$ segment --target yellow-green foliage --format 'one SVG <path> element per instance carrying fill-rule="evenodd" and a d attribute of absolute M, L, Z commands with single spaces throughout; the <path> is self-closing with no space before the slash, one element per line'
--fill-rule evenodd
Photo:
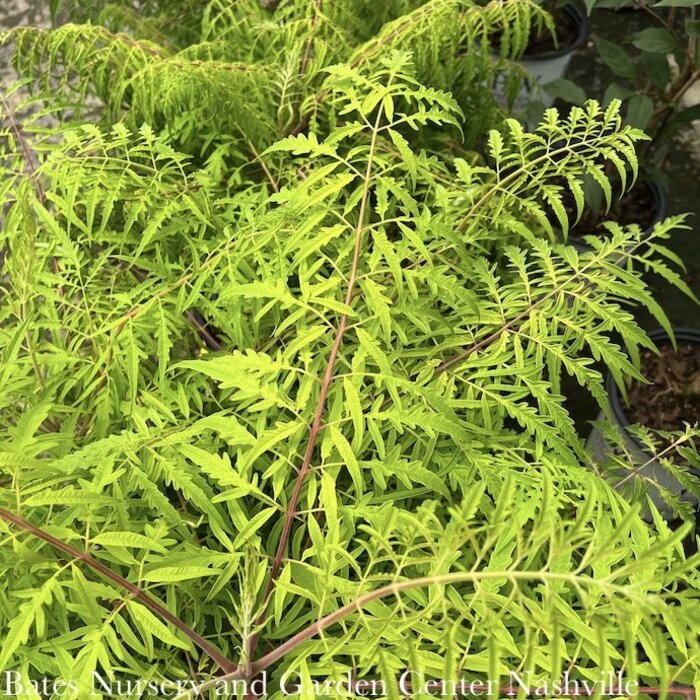
<path fill-rule="evenodd" d="M 382 678 L 388 683 L 406 669 L 432 677 L 506 678 L 509 670 L 531 670 L 536 678 L 554 680 L 572 666 L 584 677 L 613 667 L 649 686 L 698 682 L 698 557 L 683 554 L 687 526 L 674 533 L 658 515 L 652 524 L 593 471 L 560 394 L 561 374 L 569 374 L 607 406 L 595 357 L 622 379 L 635 375 L 638 350 L 652 345 L 625 306 L 634 299 L 667 323 L 639 272 L 651 268 L 682 288 L 664 242 L 683 217 L 668 219 L 645 238 L 638 227 L 614 227 L 582 255 L 560 241 L 544 212 L 559 209 L 563 183 L 577 191 L 585 174 L 610 187 L 603 161 L 635 172 L 634 146 L 644 134 L 621 124 L 618 103 L 575 108 L 565 120 L 551 110 L 533 135 L 500 118 L 483 155 L 453 145 L 471 118 L 434 71 L 459 38 L 535 12 L 522 2 L 477 7 L 463 1 L 367 3 L 366 25 L 340 1 L 326 3 L 315 25 L 313 3 L 295 2 L 268 15 L 254 2 L 222 3 L 205 3 L 202 43 L 175 48 L 157 40 L 158 16 L 128 37 L 97 26 L 16 32 L 19 66 L 48 90 L 60 78 L 66 95 L 91 92 L 107 104 L 97 123 L 72 123 L 44 132 L 8 126 L 3 135 L 0 307 L 0 668 L 78 681 L 72 698 L 87 698 L 93 670 L 126 678 L 214 680 L 222 667 L 243 680 L 268 670 L 272 690 L 284 671 L 320 678 Z M 488 81 L 483 48 L 470 45 L 463 65 Z M 313 48 L 313 71 L 298 75 L 303 44 L 317 31 L 322 48 Z M 429 47 L 430 20 L 447 22 L 437 46 Z M 682 515 L 688 506 L 664 494 Z"/>

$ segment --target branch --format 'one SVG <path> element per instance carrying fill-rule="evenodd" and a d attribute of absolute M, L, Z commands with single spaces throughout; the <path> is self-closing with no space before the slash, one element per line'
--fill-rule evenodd
<path fill-rule="evenodd" d="M 509 321 L 504 324 L 485 339 L 474 344 L 458 355 L 449 360 L 444 361 L 436 370 L 436 374 L 441 374 L 465 360 L 473 353 L 488 346 L 494 342 L 503 334 L 524 318 L 529 317 L 531 313 L 545 302 L 560 293 L 565 291 L 562 284 L 547 294 L 543 295 L 531 303 L 525 310 Z M 618 266 L 647 241 L 642 240 L 627 250 L 615 261 L 613 265 Z M 596 256 L 592 261 L 580 269 L 573 277 L 565 281 L 569 282 L 581 277 L 588 269 L 597 265 L 598 260 Z M 583 282 L 583 290 L 593 285 L 589 282 Z"/>
<path fill-rule="evenodd" d="M 156 614 L 174 626 L 189 638 L 202 651 L 218 664 L 225 673 L 234 673 L 238 666 L 225 657 L 220 651 L 162 605 L 147 594 L 144 590 L 128 581 L 86 553 L 82 552 L 59 540 L 30 523 L 20 516 L 0 508 L 0 518 L 13 525 L 33 535 L 73 558 L 99 574 L 115 583 L 128 592 Z"/>
<path fill-rule="evenodd" d="M 223 350 L 223 346 L 220 342 L 209 330 L 206 325 L 205 321 L 199 312 L 195 309 L 189 309 L 184 312 L 185 319 L 195 328 L 210 350 L 220 351 Z M 123 265 L 142 282 L 148 279 L 147 274 L 141 270 L 133 266 L 129 266 Z"/>
<path fill-rule="evenodd" d="M 0 93 L 0 100 L 6 113 L 7 113 L 11 128 L 14 133 L 22 151 L 23 156 L 36 190 L 39 201 L 43 207 L 45 204 L 45 193 L 38 176 L 37 167 L 31 155 L 31 152 L 21 129 L 17 123 L 14 114 L 2 93 Z M 55 273 L 60 274 L 61 270 L 60 265 L 57 258 L 53 256 L 52 261 Z M 63 285 L 59 285 L 59 294 L 62 298 L 65 294 Z"/>
<path fill-rule="evenodd" d="M 683 434 L 670 444 L 659 452 L 651 456 L 647 461 L 633 469 L 624 477 L 615 484 L 613 488 L 618 489 L 633 477 L 640 474 L 646 467 L 663 458 L 669 453 L 675 451 L 677 447 L 691 439 L 687 434 Z"/>
<path fill-rule="evenodd" d="M 346 64 L 352 69 L 357 68 L 372 57 L 383 53 L 392 42 L 403 35 L 409 34 L 423 21 L 430 17 L 431 13 L 438 12 L 443 9 L 447 3 L 430 2 L 405 15 L 403 23 L 397 23 L 396 27 L 385 35 L 380 34 L 363 45 Z M 312 97 L 312 106 L 289 133 L 295 136 L 303 132 L 308 128 L 313 112 L 327 96 L 329 91 L 327 88 L 322 88 Z M 483 12 L 484 6 L 467 7 L 463 13 L 465 18 L 472 14 L 479 14 Z M 261 0 L 270 2 L 275 0 Z"/>
<path fill-rule="evenodd" d="M 304 78 L 308 70 L 315 38 L 314 34 L 321 16 L 323 0 L 313 0 L 314 10 L 314 16 L 311 21 L 310 30 L 310 34 L 306 42 L 303 56 L 300 67 L 299 74 L 300 82 Z M 301 98 L 301 92 L 296 102 L 295 111 L 299 109 Z M 299 133 L 295 127 L 294 134 L 296 135 Z M 304 122 L 304 117 L 301 121 Z"/>
<path fill-rule="evenodd" d="M 314 41 L 313 33 L 320 19 L 322 10 L 322 4 L 323 0 L 314 0 L 314 16 L 311 22 L 311 34 L 307 40 L 303 57 L 300 69 L 299 77 L 303 78 L 306 74 L 311 57 L 311 52 L 313 47 Z"/>
<path fill-rule="evenodd" d="M 212 679 L 199 686 L 197 690 L 200 694 L 222 682 L 244 679 L 251 680 L 300 646 L 331 626 L 375 601 L 392 596 L 399 596 L 402 592 L 413 589 L 437 585 L 444 585 L 507 578 L 513 583 L 517 581 L 550 581 L 582 583 L 592 583 L 602 588 L 624 591 L 627 587 L 617 585 L 610 582 L 610 578 L 597 580 L 580 574 L 557 573 L 546 571 L 467 571 L 412 579 L 390 584 L 365 594 L 318 620 L 301 631 L 250 666 L 247 672 L 241 667 L 229 674 Z M 694 697 L 694 691 L 689 688 L 681 688 L 681 694 Z M 180 695 L 174 700 L 186 700 L 191 697 L 191 691 Z M 657 694 L 662 691 L 650 689 L 645 690 L 651 694 Z"/>
<path fill-rule="evenodd" d="M 328 392 L 333 379 L 335 366 L 347 325 L 348 315 L 343 314 L 339 322 L 324 376 L 306 449 L 287 510 L 273 564 L 263 600 L 263 609 L 258 619 L 258 625 L 263 625 L 270 597 L 283 562 L 293 523 L 297 513 L 297 507 L 304 482 L 311 468 L 311 461 L 322 424 Z M 355 233 L 355 241 L 353 257 L 344 303 L 347 307 L 352 303 L 359 264 L 362 239 L 365 228 L 365 220 L 369 198 L 372 169 L 380 122 L 383 114 L 383 106 L 380 106 L 375 121 L 365 174 L 363 190 Z M 252 660 L 259 637 L 259 631 L 251 638 L 248 658 Z"/>
<path fill-rule="evenodd" d="M 13 112 L 10 108 L 3 94 L 0 91 L 0 100 L 8 117 L 11 128 L 15 135 L 19 144 L 31 177 L 34 183 L 40 203 L 44 206 L 45 198 L 45 193 L 38 177 L 37 168 L 31 155 L 30 150 L 21 130 L 17 123 Z"/>
<path fill-rule="evenodd" d="M 436 6 L 434 5 L 427 8 L 424 7 L 415 12 L 410 14 L 406 22 L 398 27 L 385 37 L 378 37 L 375 41 L 375 52 L 380 52 L 384 45 L 389 43 L 402 34 L 411 30 L 413 26 L 430 13 Z M 323 88 L 314 95 L 312 108 L 305 114 L 291 131 L 290 134 L 294 136 L 298 135 L 306 130 L 309 125 L 312 113 L 325 98 L 329 91 L 327 88 Z M 357 68 L 367 56 L 362 53 L 358 53 L 348 64 L 351 69 Z"/>

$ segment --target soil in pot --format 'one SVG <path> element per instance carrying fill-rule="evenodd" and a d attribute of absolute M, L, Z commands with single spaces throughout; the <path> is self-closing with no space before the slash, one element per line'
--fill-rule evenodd
<path fill-rule="evenodd" d="M 683 431 L 685 423 L 700 424 L 700 335 L 693 329 L 677 328 L 676 333 L 677 345 L 675 350 L 666 333 L 660 330 L 650 332 L 649 337 L 656 343 L 658 354 L 652 350 L 642 350 L 640 354 L 640 372 L 646 378 L 646 382 L 629 381 L 626 393 L 627 401 L 623 403 L 612 374 L 608 373 L 606 384 L 614 421 L 625 433 L 626 449 L 639 465 L 620 481 L 619 476 L 625 473 L 625 469 L 613 468 L 610 475 L 616 488 L 623 486 L 631 476 L 639 477 L 649 484 L 648 496 L 667 519 L 674 512 L 659 490 L 667 491 L 696 508 L 700 497 L 695 487 L 688 488 L 688 484 L 666 469 L 660 455 L 671 460 L 676 466 L 685 467 L 688 476 L 700 477 L 695 458 L 690 460 L 674 449 L 675 440 L 656 434 L 656 444 L 653 450 L 626 428 L 631 424 L 641 425 L 656 431 Z M 608 442 L 600 428 L 595 427 L 588 438 L 587 445 L 593 460 L 608 466 L 612 454 L 622 455 L 615 444 Z M 651 513 L 644 509 L 644 518 L 651 521 Z M 697 442 L 692 446 L 686 442 L 686 447 L 700 447 Z M 602 411 L 598 419 L 604 420 L 605 415 Z"/>
<path fill-rule="evenodd" d="M 700 345 L 679 341 L 676 351 L 671 344 L 659 345 L 659 356 L 648 350 L 643 351 L 641 358 L 641 373 L 653 383 L 649 384 L 633 383 L 628 392 L 629 408 L 624 409 L 630 423 L 638 423 L 654 429 L 667 430 L 682 430 L 684 422 L 700 424 Z"/>
<path fill-rule="evenodd" d="M 607 212 L 597 212 L 591 209 L 585 209 L 579 221 L 570 231 L 571 236 L 583 236 L 594 232 L 604 235 L 608 232 L 600 225 L 605 221 L 611 221 L 623 226 L 637 224 L 644 232 L 652 227 L 656 220 L 657 214 L 657 206 L 655 196 L 649 185 L 643 181 L 638 183 L 620 199 L 613 199 L 611 209 Z M 575 221 L 576 207 L 574 199 L 570 192 L 566 190 L 563 203 L 571 221 Z"/>

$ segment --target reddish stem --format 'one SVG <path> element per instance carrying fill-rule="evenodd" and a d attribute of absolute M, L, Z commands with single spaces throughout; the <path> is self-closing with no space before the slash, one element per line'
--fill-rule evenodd
<path fill-rule="evenodd" d="M 234 673 L 238 666 L 225 657 L 220 651 L 162 605 L 151 597 L 142 589 L 128 581 L 92 557 L 55 538 L 27 521 L 22 517 L 4 509 L 0 508 L 0 518 L 33 535 L 73 558 L 124 589 L 156 614 L 177 628 L 184 634 L 198 647 L 221 667 L 225 673 Z"/>
<path fill-rule="evenodd" d="M 197 312 L 189 309 L 183 313 L 188 322 L 195 327 L 206 344 L 210 349 L 220 351 L 223 347 L 216 337 L 214 337 L 200 318 Z M 141 270 L 132 266 L 127 267 L 139 280 L 144 281 L 149 277 Z"/>
<path fill-rule="evenodd" d="M 331 384 L 338 355 L 347 326 L 348 315 L 344 313 L 340 319 L 323 379 L 313 421 L 301 466 L 298 472 L 293 492 L 286 512 L 282 530 L 263 599 L 263 609 L 257 621 L 258 627 L 264 622 L 271 594 L 282 565 L 290 536 L 293 522 L 297 515 L 297 507 L 303 485 L 311 467 L 311 462 L 322 423 L 328 392 Z M 351 270 L 344 302 L 346 306 L 350 306 L 354 295 L 360 258 L 361 246 L 369 197 L 369 187 L 379 125 L 383 114 L 383 107 L 378 110 L 373 132 L 364 179 L 364 188 L 355 233 L 355 242 Z M 259 632 L 251 637 L 247 658 L 252 661 L 259 638 Z"/>
<path fill-rule="evenodd" d="M 12 130 L 16 137 L 21 149 L 32 179 L 35 185 L 40 203 L 44 206 L 45 198 L 45 194 L 42 186 L 38 178 L 37 169 L 32 157 L 30 150 L 22 133 L 15 119 L 14 114 L 10 108 L 4 96 L 0 93 L 0 99 L 7 114 Z"/>
<path fill-rule="evenodd" d="M 199 688 L 200 694 L 219 682 L 239 679 L 252 680 L 303 644 L 351 614 L 361 610 L 372 602 L 392 596 L 397 596 L 405 591 L 429 585 L 442 585 L 470 580 L 474 581 L 504 576 L 503 572 L 492 571 L 490 572 L 457 572 L 430 577 L 404 580 L 387 585 L 364 594 L 352 601 L 319 619 L 314 623 L 308 626 L 251 665 L 247 669 L 239 668 L 231 674 L 208 681 Z M 696 694 L 692 688 L 671 686 L 666 692 L 694 698 Z M 537 579 L 542 572 L 526 572 L 517 576 L 512 573 L 509 577 L 530 580 Z M 636 692 L 654 695 L 663 693 L 663 688 L 641 687 Z M 571 692 L 570 697 L 589 696 L 596 691 Z M 550 573 L 550 579 L 561 581 L 567 579 L 567 574 L 554 574 Z M 505 687 L 511 691 L 514 687 L 510 685 Z"/>
<path fill-rule="evenodd" d="M 521 320 L 529 316 L 532 312 L 546 301 L 563 291 L 563 287 L 558 287 L 534 300 L 525 310 L 503 325 L 482 341 L 474 344 L 458 355 L 442 363 L 436 370 L 436 374 L 441 374 L 468 358 L 471 354 L 493 343 L 505 332 L 513 327 Z M 639 241 L 630 250 L 621 255 L 615 260 L 614 265 L 618 265 L 633 254 L 645 241 Z M 572 280 L 579 278 L 597 262 L 597 258 L 586 265 L 573 276 Z M 584 289 L 593 284 L 583 282 Z"/>
<path fill-rule="evenodd" d="M 11 127 L 20 146 L 26 164 L 29 169 L 31 177 L 35 187 L 40 204 L 45 206 L 45 194 L 37 173 L 37 167 L 32 157 L 29 147 L 9 105 L 3 95 L 0 93 L 0 99 L 7 114 Z M 56 273 L 60 275 L 61 269 L 58 260 L 55 256 L 52 260 L 52 264 Z M 63 298 L 65 294 L 63 285 L 59 285 L 59 295 Z"/>

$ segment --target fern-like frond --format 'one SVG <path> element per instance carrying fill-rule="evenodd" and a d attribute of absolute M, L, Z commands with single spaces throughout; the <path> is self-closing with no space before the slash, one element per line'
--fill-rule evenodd
<path fill-rule="evenodd" d="M 18 32 L 18 63 L 31 83 L 52 62 L 71 67 L 81 88 L 99 95 L 124 120 L 51 130 L 50 140 L 11 126 L 3 131 L 0 326 L 0 546 L 2 661 L 31 674 L 77 679 L 80 700 L 95 670 L 117 668 L 128 678 L 197 678 L 214 687 L 219 669 L 246 682 L 267 670 L 274 684 L 283 676 L 377 678 L 391 687 L 397 674 L 511 682 L 513 668 L 553 681 L 571 667 L 588 679 L 601 668 L 622 667 L 647 687 L 690 686 L 697 673 L 697 555 L 685 554 L 689 527 L 674 531 L 659 516 L 651 523 L 595 469 L 566 409 L 560 385 L 565 372 L 607 406 L 595 360 L 608 365 L 620 387 L 639 376 L 639 352 L 652 343 L 633 318 L 632 305 L 643 305 L 668 325 L 641 272 L 651 268 L 687 292 L 663 243 L 684 217 L 671 217 L 648 234 L 611 224 L 584 254 L 565 244 L 544 215 L 584 175 L 607 178 L 599 163 L 634 172 L 637 133 L 621 125 L 618 102 L 603 110 L 594 101 L 561 121 L 551 112 L 533 135 L 510 122 L 490 134 L 490 155 L 429 152 L 419 146 L 464 129 L 464 105 L 439 82 L 435 37 L 451 52 L 456 30 L 430 35 L 432 11 L 476 40 L 503 23 L 540 15 L 525 3 L 396 2 L 372 15 L 384 27 L 330 68 L 334 4 L 300 3 L 241 14 L 253 1 L 210 5 L 206 39 L 178 50 L 94 27 L 81 39 L 71 24 L 49 33 Z M 268 66 L 250 59 L 239 72 L 217 52 L 216 32 L 251 36 L 279 20 L 274 41 L 294 37 L 285 60 Z M 276 137 L 311 105 L 319 107 L 309 129 Z M 338 20 L 339 54 L 359 36 Z M 487 50 L 483 44 L 463 56 L 477 73 Z M 610 468 L 633 473 L 638 463 L 624 455 Z M 696 461 L 695 449 L 681 447 L 680 458 Z M 663 465 L 683 479 L 676 458 Z M 413 39 L 396 33 L 414 21 Z M 658 437 L 637 431 L 650 448 Z M 260 107 L 256 125 L 243 123 Z"/>

